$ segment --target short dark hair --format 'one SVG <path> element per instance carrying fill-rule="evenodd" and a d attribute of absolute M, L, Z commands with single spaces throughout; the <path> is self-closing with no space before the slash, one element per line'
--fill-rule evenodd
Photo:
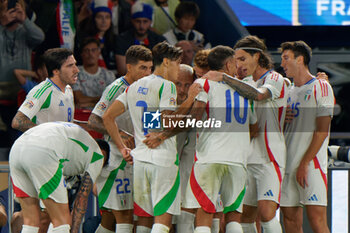
<path fill-rule="evenodd" d="M 312 53 L 312 49 L 303 41 L 295 41 L 291 42 L 285 42 L 281 44 L 281 46 L 280 51 L 283 52 L 286 50 L 291 50 L 293 53 L 295 58 L 299 56 L 303 56 L 304 60 L 304 65 L 307 66 L 309 65 L 311 59 Z"/>
<path fill-rule="evenodd" d="M 223 68 L 227 59 L 232 58 L 233 58 L 234 54 L 234 50 L 231 48 L 227 46 L 224 46 L 220 45 L 211 49 L 208 55 L 208 63 L 210 70 L 219 70 Z"/>
<path fill-rule="evenodd" d="M 253 36 L 249 35 L 241 39 L 235 44 L 234 49 L 234 50 L 238 49 L 243 48 L 244 51 L 248 53 L 252 56 L 257 53 L 259 53 L 260 54 L 258 62 L 259 66 L 263 67 L 264 68 L 269 69 L 273 68 L 273 63 L 272 59 L 270 55 L 267 51 L 267 48 L 263 40 L 257 37 L 258 36 Z M 253 48 L 254 49 L 249 49 L 249 48 Z"/>
<path fill-rule="evenodd" d="M 193 16 L 197 19 L 198 18 L 200 14 L 200 10 L 198 5 L 195 2 L 181 1 L 176 8 L 175 11 L 174 15 L 176 19 L 179 19 L 185 16 Z"/>
<path fill-rule="evenodd" d="M 85 47 L 89 44 L 91 43 L 95 43 L 99 48 L 100 46 L 100 42 L 97 38 L 91 37 L 87 37 L 83 39 L 80 46 L 80 52 L 82 52 Z"/>
<path fill-rule="evenodd" d="M 47 70 L 49 77 L 51 77 L 53 76 L 53 72 L 56 68 L 57 69 L 59 70 L 64 62 L 66 61 L 69 56 L 73 55 L 73 53 L 71 50 L 64 48 L 54 48 L 52 49 L 48 49 L 44 54 L 44 59 Z"/>
<path fill-rule="evenodd" d="M 126 52 L 125 57 L 126 55 L 126 64 L 130 64 L 134 65 L 138 63 L 140 61 L 152 61 L 153 57 L 152 56 L 152 51 L 142 45 L 131 45 Z"/>
<path fill-rule="evenodd" d="M 173 61 L 174 61 L 180 58 L 182 54 L 182 49 L 169 44 L 168 42 L 164 41 L 155 45 L 152 50 L 153 60 L 153 65 L 154 67 L 158 66 L 162 64 L 164 58 L 167 58 Z"/>
<path fill-rule="evenodd" d="M 109 145 L 105 140 L 101 139 L 95 139 L 95 140 L 99 146 L 102 152 L 103 149 L 106 153 L 106 159 L 103 165 L 103 167 L 108 164 L 109 159 L 110 155 L 110 147 Z"/>

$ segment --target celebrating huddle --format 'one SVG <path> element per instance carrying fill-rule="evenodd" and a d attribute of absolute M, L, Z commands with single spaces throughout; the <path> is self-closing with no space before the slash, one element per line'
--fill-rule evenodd
<path fill-rule="evenodd" d="M 182 50 L 162 41 L 151 50 L 139 45 L 131 46 L 126 53 L 127 74 L 109 85 L 96 105 L 89 119 L 89 127 L 104 134 L 111 147 L 110 157 L 104 166 L 102 153 L 92 138 L 78 126 L 70 123 L 45 123 L 30 129 L 15 142 L 10 154 L 10 168 L 16 195 L 22 207 L 24 220 L 23 233 L 38 233 L 39 205 L 38 199 L 42 199 L 48 211 L 55 232 L 69 232 L 69 223 L 75 233 L 85 210 L 84 199 L 91 188 L 92 182 L 96 183 L 99 205 L 102 211 L 102 220 L 96 232 L 105 233 L 113 231 L 105 222 L 116 221 L 116 232 L 133 233 L 135 214 L 137 218 L 136 233 L 167 233 L 176 223 L 176 231 L 180 233 L 194 232 L 201 233 L 219 232 L 217 218 L 222 218 L 227 232 L 257 233 L 257 223 L 261 224 L 264 233 L 283 232 L 276 215 L 277 208 L 281 207 L 286 232 L 302 232 L 302 206 L 306 207 L 309 222 L 314 232 L 329 232 L 326 217 L 327 195 L 327 149 L 334 102 L 332 88 L 327 81 L 315 78 L 308 70 L 312 50 L 302 41 L 281 43 L 282 65 L 287 77 L 293 79 L 292 83 L 280 74 L 272 70 L 273 63 L 262 40 L 254 36 L 247 36 L 238 41 L 233 49 L 226 46 L 216 46 L 207 54 L 208 72 L 202 77 L 194 81 L 196 68 L 181 64 Z M 152 115 L 151 122 L 183 121 L 190 118 L 199 121 L 214 119 L 221 122 L 220 128 L 202 128 L 170 127 L 158 127 L 154 124 L 145 124 L 147 113 Z M 70 218 L 63 176 L 83 174 L 83 181 Z M 45 163 L 45 170 L 36 167 Z M 154 70 L 151 75 L 152 60 Z M 108 213 L 114 214 L 111 219 Z"/>

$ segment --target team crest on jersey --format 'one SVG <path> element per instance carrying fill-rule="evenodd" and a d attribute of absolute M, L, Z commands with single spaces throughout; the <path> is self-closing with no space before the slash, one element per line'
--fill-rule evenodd
<path fill-rule="evenodd" d="M 307 90 L 305 95 L 304 100 L 307 101 L 311 98 L 312 92 L 312 90 Z"/>
<path fill-rule="evenodd" d="M 107 108 L 106 104 L 102 102 L 97 106 L 97 108 L 98 110 L 103 111 Z"/>
<path fill-rule="evenodd" d="M 144 129 L 160 129 L 161 127 L 161 120 L 160 118 L 161 114 L 158 109 L 156 112 L 144 112 L 143 123 Z"/>
<path fill-rule="evenodd" d="M 23 105 L 29 109 L 31 109 L 34 105 L 35 104 L 31 101 L 29 100 Z"/>
<path fill-rule="evenodd" d="M 170 97 L 170 103 L 169 104 L 173 106 L 176 106 L 176 99 L 172 97 L 171 99 Z"/>

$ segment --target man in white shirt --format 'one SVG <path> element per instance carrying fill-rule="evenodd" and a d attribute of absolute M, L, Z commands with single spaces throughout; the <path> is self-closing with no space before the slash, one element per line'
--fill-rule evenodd
<path fill-rule="evenodd" d="M 293 111 L 294 117 L 291 121 L 286 123 L 285 133 L 287 152 L 286 174 L 283 182 L 281 204 L 286 232 L 302 232 L 303 212 L 302 204 L 306 207 L 306 212 L 313 232 L 322 233 L 329 233 L 326 211 L 327 207 L 327 150 L 329 139 L 329 133 L 331 120 L 333 115 L 334 97 L 332 88 L 328 82 L 324 80 L 315 78 L 309 71 L 308 67 L 311 57 L 311 49 L 304 41 L 297 41 L 293 42 L 286 42 L 281 44 L 282 58 L 282 66 L 287 76 L 293 79 L 294 84 L 291 88 L 288 100 L 288 104 Z"/>

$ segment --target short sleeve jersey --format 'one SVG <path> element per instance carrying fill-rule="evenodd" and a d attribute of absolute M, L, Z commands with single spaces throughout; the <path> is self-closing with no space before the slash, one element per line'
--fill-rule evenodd
<path fill-rule="evenodd" d="M 28 130 L 18 139 L 18 143 L 24 142 L 31 145 L 49 149 L 55 151 L 58 160 L 64 160 L 63 175 L 70 176 L 82 174 L 86 171 L 88 172 L 94 183 L 102 168 L 103 162 L 103 155 L 98 145 L 92 137 L 83 129 L 79 126 L 75 124 L 67 122 L 51 122 L 47 123 L 41 124 Z"/>
<path fill-rule="evenodd" d="M 283 129 L 286 110 L 287 102 L 287 88 L 283 77 L 278 73 L 274 71 L 268 71 L 256 81 L 257 88 L 267 88 L 271 94 L 271 98 L 261 101 L 255 101 L 255 107 L 258 121 L 259 131 L 259 136 L 252 139 L 252 153 L 248 158 L 248 164 L 258 164 L 273 161 L 277 162 L 280 167 L 285 167 L 286 159 L 286 152 L 285 141 L 283 133 Z"/>
<path fill-rule="evenodd" d="M 136 147 L 131 153 L 133 157 L 137 160 L 151 163 L 162 166 L 170 166 L 175 163 L 177 158 L 176 143 L 175 137 L 168 138 L 160 146 L 155 149 L 150 149 L 142 142 L 145 138 L 145 136 L 148 132 L 148 128 L 144 128 L 144 113 L 159 113 L 165 110 L 175 111 L 176 107 L 176 99 L 177 97 L 175 84 L 159 76 L 153 74 L 140 79 L 133 83 L 123 94 L 118 97 L 118 100 L 124 104 L 125 108 L 129 110 L 134 128 Z"/>
<path fill-rule="evenodd" d="M 238 93 L 223 82 L 217 82 L 201 79 L 195 81 L 202 86 L 204 91 L 200 92 L 196 98 L 196 100 L 206 103 L 206 113 L 203 120 L 214 120 L 221 121 L 221 129 L 197 129 L 198 134 L 197 138 L 196 151 L 197 163 L 203 163 L 241 164 L 246 166 L 247 152 L 249 151 L 250 143 L 249 125 L 256 123 L 257 120 L 252 107 L 249 103 L 248 99 L 242 97 Z"/>
<path fill-rule="evenodd" d="M 25 115 L 35 123 L 38 124 L 55 121 L 62 121 L 71 122 L 73 121 L 74 107 L 74 102 L 73 93 L 71 88 L 68 84 L 63 93 L 60 88 L 49 79 L 47 79 L 40 83 L 33 88 L 27 95 L 25 100 L 21 106 L 20 105 L 19 111 Z"/>
<path fill-rule="evenodd" d="M 108 86 L 106 88 L 103 93 L 101 98 L 94 108 L 92 113 L 102 118 L 102 117 L 111 104 L 113 103 L 118 96 L 122 94 L 129 85 L 129 83 L 122 77 L 113 82 Z M 133 127 L 129 111 L 126 111 L 115 119 L 118 125 L 119 129 L 123 130 L 130 134 L 133 134 Z M 118 167 L 122 161 L 122 156 L 113 141 L 109 135 L 105 135 L 105 140 L 109 142 L 114 151 L 118 155 L 115 159 L 115 156 L 111 157 L 109 163 L 114 165 Z"/>
<path fill-rule="evenodd" d="M 311 143 L 316 126 L 316 117 L 329 116 L 333 117 L 334 97 L 332 88 L 328 82 L 314 78 L 303 85 L 299 87 L 293 86 L 291 88 L 288 100 L 288 104 L 292 109 L 295 115 L 291 123 L 287 123 L 285 129 L 285 134 L 287 149 L 287 161 L 286 172 L 292 172 L 299 167 L 300 162 Z M 312 163 L 314 163 L 316 168 L 320 167 L 324 173 L 327 173 L 327 148 L 329 140 L 329 136 L 327 136 Z"/>
<path fill-rule="evenodd" d="M 73 90 L 76 91 L 81 91 L 84 95 L 92 97 L 101 96 L 105 88 L 114 81 L 115 81 L 115 76 L 112 71 L 110 71 L 104 68 L 99 67 L 97 72 L 95 74 L 91 74 L 85 71 L 83 67 L 84 66 L 79 66 L 80 73 L 79 71 L 77 83 L 72 86 Z"/>

